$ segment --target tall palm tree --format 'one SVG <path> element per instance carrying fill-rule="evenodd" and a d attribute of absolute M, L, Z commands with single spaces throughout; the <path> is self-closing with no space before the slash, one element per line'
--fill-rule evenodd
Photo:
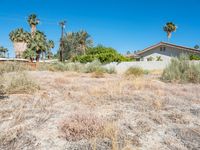
<path fill-rule="evenodd" d="M 177 27 L 173 22 L 170 22 L 166 23 L 166 24 L 163 28 L 163 29 L 167 34 L 168 40 L 171 38 L 172 32 L 175 32 L 177 28 Z"/>
<path fill-rule="evenodd" d="M 38 19 L 36 14 L 32 14 L 28 17 L 28 21 L 27 19 L 29 26 L 30 24 L 31 30 L 31 34 L 33 37 L 36 31 L 36 26 L 38 25 L 39 21 L 39 19 Z"/>
<path fill-rule="evenodd" d="M 1 55 L 4 59 L 6 56 L 6 52 L 8 52 L 8 49 L 3 47 L 2 45 L 0 48 L 0 57 Z"/>

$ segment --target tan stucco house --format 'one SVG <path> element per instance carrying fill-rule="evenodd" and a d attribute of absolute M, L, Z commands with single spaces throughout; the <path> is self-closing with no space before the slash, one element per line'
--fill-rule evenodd
<path fill-rule="evenodd" d="M 139 61 L 154 61 L 158 60 L 167 61 L 174 57 L 178 57 L 182 54 L 193 54 L 200 55 L 200 50 L 198 50 L 191 48 L 186 47 L 172 44 L 163 42 L 161 42 L 157 44 L 149 47 L 145 49 L 134 54 L 131 54 L 126 57 L 134 58 Z"/>

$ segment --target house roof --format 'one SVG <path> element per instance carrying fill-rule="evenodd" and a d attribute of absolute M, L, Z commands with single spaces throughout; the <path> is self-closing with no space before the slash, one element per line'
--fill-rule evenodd
<path fill-rule="evenodd" d="M 160 46 L 166 46 L 179 49 L 189 52 L 193 53 L 200 54 L 200 50 L 197 50 L 193 48 L 190 48 L 186 47 L 173 44 L 164 42 L 159 42 L 161 43 L 156 44 L 145 49 L 136 53 L 137 54 L 132 55 L 133 58 L 135 55 L 137 56 L 146 52 L 154 48 L 156 48 Z M 129 56 L 130 58 L 130 55 Z"/>

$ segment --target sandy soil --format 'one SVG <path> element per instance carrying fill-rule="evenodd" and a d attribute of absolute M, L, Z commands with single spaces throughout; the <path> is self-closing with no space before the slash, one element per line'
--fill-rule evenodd
<path fill-rule="evenodd" d="M 0 149 L 7 150 L 17 149 L 58 150 L 70 149 L 82 150 L 97 149 L 101 150 L 114 149 L 162 150 L 166 149 L 177 150 L 191 149 L 195 150 L 200 149 L 200 85 L 196 84 L 187 84 L 163 83 L 157 77 L 149 75 L 144 77 L 135 79 L 125 77 L 122 75 L 107 75 L 103 78 L 94 78 L 92 74 L 84 74 L 69 72 L 60 73 L 58 72 L 28 72 L 28 74 L 33 80 L 39 84 L 40 90 L 34 93 L 28 94 L 13 94 L 6 97 L 1 97 L 0 102 Z M 84 139 L 76 141 L 69 141 L 64 138 L 60 129 L 62 122 L 71 115 L 76 114 L 85 114 L 89 113 L 97 116 L 106 122 L 114 124 L 116 133 L 115 141 L 112 137 L 102 138 Z"/>

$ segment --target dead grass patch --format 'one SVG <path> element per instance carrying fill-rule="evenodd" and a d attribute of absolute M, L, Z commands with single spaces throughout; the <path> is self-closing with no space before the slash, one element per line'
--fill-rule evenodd
<path fill-rule="evenodd" d="M 69 141 L 78 141 L 84 139 L 90 139 L 96 137 L 101 130 L 103 130 L 104 126 L 103 127 L 104 123 L 103 120 L 98 117 L 97 116 L 93 114 L 88 114 L 76 113 L 69 116 L 62 122 L 61 127 L 62 137 Z"/>
<path fill-rule="evenodd" d="M 91 76 L 93 78 L 104 78 L 105 76 L 104 72 L 100 71 L 102 70 L 98 70 L 94 72 L 93 72 Z"/>
<path fill-rule="evenodd" d="M 25 93 L 29 94 L 34 92 L 40 89 L 39 85 L 38 85 L 24 73 L 17 73 L 13 75 L 10 80 L 6 88 L 6 92 L 9 94 L 25 94 Z"/>

